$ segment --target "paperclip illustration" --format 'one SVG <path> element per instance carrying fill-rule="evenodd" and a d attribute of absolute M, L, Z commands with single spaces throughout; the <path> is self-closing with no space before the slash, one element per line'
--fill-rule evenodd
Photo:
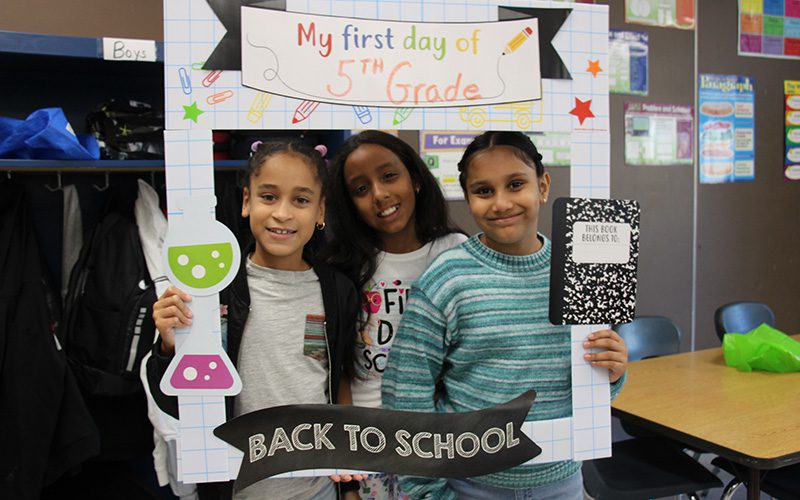
<path fill-rule="evenodd" d="M 398 108 L 394 111 L 393 118 L 393 125 L 397 125 L 405 121 L 412 113 L 414 108 L 408 107 L 403 108 Z"/>
<path fill-rule="evenodd" d="M 202 81 L 202 85 L 206 87 L 210 87 L 219 77 L 223 71 L 221 70 L 213 70 L 207 75 L 205 77 Z"/>
<path fill-rule="evenodd" d="M 202 71 L 205 63 L 205 61 L 198 61 L 200 62 L 195 62 L 191 64 L 191 69 L 197 71 Z"/>
<path fill-rule="evenodd" d="M 357 117 L 362 124 L 369 124 L 372 120 L 372 115 L 369 107 L 365 106 L 353 106 L 353 109 Z"/>
<path fill-rule="evenodd" d="M 191 80 L 187 70 L 183 67 L 178 69 L 178 71 L 181 85 L 184 95 L 191 95 L 192 91 Z"/>
<path fill-rule="evenodd" d="M 206 99 L 208 104 L 211 105 L 217 104 L 223 102 L 233 96 L 234 92 L 231 90 L 226 90 L 221 92 L 210 95 Z"/>
<path fill-rule="evenodd" d="M 247 120 L 254 124 L 258 123 L 261 119 L 265 110 L 266 110 L 269 105 L 272 98 L 272 94 L 262 92 L 258 92 L 252 102 L 247 115 Z"/>
<path fill-rule="evenodd" d="M 519 48 L 533 33 L 533 31 L 530 27 L 526 27 L 519 33 L 515 36 L 507 43 L 506 47 L 503 52 L 503 55 L 509 54 L 513 52 Z"/>
<path fill-rule="evenodd" d="M 315 101 L 303 100 L 297 107 L 293 115 L 292 122 L 294 124 L 301 122 L 308 118 L 320 104 L 319 102 Z"/>

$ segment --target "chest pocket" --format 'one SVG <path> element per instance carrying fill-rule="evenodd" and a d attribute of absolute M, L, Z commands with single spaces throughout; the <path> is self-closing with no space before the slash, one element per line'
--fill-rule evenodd
<path fill-rule="evenodd" d="M 304 355 L 324 363 L 328 361 L 326 340 L 325 335 L 325 315 L 307 315 L 305 321 L 303 350 Z"/>

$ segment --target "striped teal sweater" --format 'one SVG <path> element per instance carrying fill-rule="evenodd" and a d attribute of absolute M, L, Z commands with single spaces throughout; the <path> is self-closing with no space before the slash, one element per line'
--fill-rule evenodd
<path fill-rule="evenodd" d="M 557 419 L 571 415 L 571 384 L 569 327 L 551 325 L 548 319 L 549 275 L 551 250 L 550 241 L 545 238 L 542 249 L 528 256 L 513 256 L 494 251 L 474 236 L 464 243 L 441 254 L 416 282 L 390 355 L 382 386 L 383 403 L 387 408 L 418 411 L 461 412 L 482 409 L 509 401 L 532 387 L 538 393 L 527 420 Z M 552 463 L 519 466 L 499 473 L 472 478 L 479 482 L 504 488 L 528 488 L 552 483 L 566 478 L 578 471 L 580 464 L 572 460 Z M 401 477 L 401 488 L 414 498 L 455 499 L 455 493 L 448 488 L 444 479 Z M 446 393 L 433 407 L 434 382 L 440 378 L 444 381 Z M 612 397 L 616 395 L 624 382 L 624 377 L 612 386 Z"/>

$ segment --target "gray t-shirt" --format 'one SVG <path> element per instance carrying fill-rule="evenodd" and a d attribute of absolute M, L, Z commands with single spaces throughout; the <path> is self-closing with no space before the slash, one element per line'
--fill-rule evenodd
<path fill-rule="evenodd" d="M 237 367 L 243 383 L 243 390 L 235 399 L 234 416 L 274 406 L 294 404 L 323 404 L 328 402 L 328 355 L 324 329 L 324 310 L 319 279 L 314 271 L 286 271 L 267 268 L 255 264 L 248 258 L 246 268 L 251 301 L 250 311 L 243 333 Z M 327 476 L 283 479 L 265 479 L 237 493 L 235 499 L 287 499 L 336 498 L 334 485 Z"/>

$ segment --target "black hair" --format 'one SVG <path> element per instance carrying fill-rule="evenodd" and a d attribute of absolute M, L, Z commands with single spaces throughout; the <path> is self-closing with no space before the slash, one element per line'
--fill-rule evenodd
<path fill-rule="evenodd" d="M 315 176 L 323 188 L 327 185 L 327 171 L 325 161 L 322 153 L 301 140 L 293 139 L 273 139 L 259 143 L 255 149 L 248 162 L 246 172 L 246 176 L 248 184 L 250 179 L 258 173 L 263 163 L 273 156 L 280 154 L 293 154 L 302 158 L 314 172 Z"/>
<path fill-rule="evenodd" d="M 322 254 L 326 261 L 342 270 L 361 290 L 377 269 L 377 257 L 382 245 L 380 238 L 360 217 L 345 182 L 344 168 L 347 158 L 359 147 L 368 143 L 384 147 L 398 157 L 410 174 L 413 185 L 420 188 L 415 197 L 415 220 L 416 236 L 421 243 L 425 244 L 447 234 L 460 231 L 450 223 L 445 199 L 436 180 L 417 152 L 404 141 L 393 135 L 377 130 L 368 130 L 348 138 L 338 151 L 332 162 L 329 185 L 326 190 L 327 221 L 331 230 L 331 239 Z"/>
<path fill-rule="evenodd" d="M 513 154 L 526 164 L 535 169 L 538 178 L 544 174 L 544 168 L 541 155 L 529 137 L 522 132 L 500 131 L 487 131 L 475 138 L 466 148 L 458 164 L 459 176 L 459 182 L 466 196 L 466 184 L 469 164 L 477 154 L 498 146 L 509 146 Z"/>

